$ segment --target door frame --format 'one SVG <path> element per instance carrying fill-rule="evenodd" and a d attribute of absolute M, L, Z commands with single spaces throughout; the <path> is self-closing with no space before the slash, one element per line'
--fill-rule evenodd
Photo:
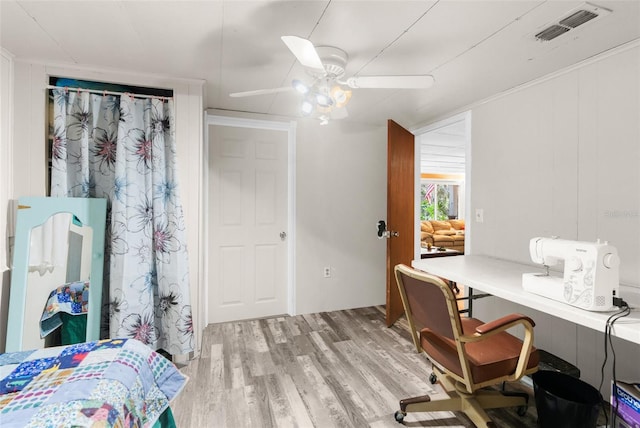
<path fill-rule="evenodd" d="M 205 110 L 204 115 L 203 183 L 202 212 L 206 214 L 205 210 L 209 202 L 209 171 L 208 167 L 209 155 L 209 126 L 222 126 L 281 131 L 287 132 L 287 216 L 287 310 L 289 315 L 296 315 L 295 302 L 296 289 L 295 264 L 296 254 L 295 250 L 296 234 L 296 206 L 295 202 L 296 186 L 295 150 L 296 146 L 296 129 L 297 123 L 293 121 L 287 121 L 269 120 L 219 115 Z M 207 261 L 209 254 L 209 231 L 208 222 L 204 220 L 207 216 L 203 214 L 201 229 L 206 238 L 202 240 L 201 257 L 203 269 L 203 279 L 200 285 L 200 293 L 202 297 L 200 303 L 202 326 L 207 327 L 209 316 L 209 270 Z"/>
<path fill-rule="evenodd" d="M 465 121 L 465 179 L 464 183 L 465 199 L 465 255 L 472 254 L 471 245 L 472 234 L 471 195 L 471 166 L 472 162 L 471 151 L 471 125 L 472 112 L 469 110 L 412 130 L 411 131 L 417 139 L 427 133 L 460 121 Z M 420 203 L 421 173 L 420 168 L 421 146 L 416 140 L 415 149 L 415 188 L 414 219 L 420 219 Z M 420 222 L 415 220 L 414 229 L 414 259 L 420 260 Z"/>

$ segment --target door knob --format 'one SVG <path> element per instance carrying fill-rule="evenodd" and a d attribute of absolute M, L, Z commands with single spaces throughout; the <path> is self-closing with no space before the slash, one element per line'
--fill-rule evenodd
<path fill-rule="evenodd" d="M 285 241 L 286 237 L 287 237 L 287 233 L 283 231 L 279 233 L 279 235 L 281 239 L 281 241 Z"/>
<path fill-rule="evenodd" d="M 387 226 L 385 221 L 384 220 L 380 220 L 377 225 L 378 233 L 378 238 L 381 239 L 385 237 L 388 238 L 394 237 L 398 237 L 399 235 L 400 234 L 396 231 L 391 231 L 387 230 Z"/>
<path fill-rule="evenodd" d="M 378 238 L 382 238 L 386 236 L 387 234 L 386 226 L 386 222 L 383 220 L 379 220 L 377 226 L 377 232 Z"/>

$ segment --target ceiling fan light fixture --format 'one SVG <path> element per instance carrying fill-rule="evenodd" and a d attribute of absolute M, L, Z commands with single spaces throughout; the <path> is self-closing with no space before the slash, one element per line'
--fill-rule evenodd
<path fill-rule="evenodd" d="M 344 50 L 331 46 L 315 46 L 310 40 L 295 36 L 281 36 L 282 40 L 296 58 L 299 64 L 305 68 L 306 73 L 315 79 L 309 85 L 298 79 L 292 80 L 291 85 L 286 87 L 241 92 L 229 94 L 234 97 L 239 97 L 272 94 L 294 90 L 302 95 L 300 107 L 301 114 L 306 117 L 313 117 L 319 119 L 322 124 L 327 124 L 330 119 L 340 119 L 348 116 L 346 106 L 352 95 L 352 89 L 361 88 L 386 89 L 425 89 L 434 84 L 434 78 L 430 75 L 391 75 L 363 76 L 357 75 L 344 79 L 348 59 L 348 55 Z M 575 22 L 577 26 L 591 16 L 572 15 L 566 19 Z"/>
<path fill-rule="evenodd" d="M 317 104 L 321 107 L 331 107 L 334 103 L 332 98 L 328 95 L 321 93 L 317 93 L 316 92 L 315 97 Z"/>
<path fill-rule="evenodd" d="M 306 99 L 302 101 L 301 106 L 301 111 L 303 115 L 308 116 L 313 112 L 314 108 L 314 104 L 308 100 L 306 100 Z"/>
<path fill-rule="evenodd" d="M 297 79 L 293 79 L 292 84 L 293 88 L 298 92 L 302 94 L 306 94 L 309 92 L 310 88 L 305 84 L 301 81 Z"/>
<path fill-rule="evenodd" d="M 352 90 L 345 90 L 339 85 L 335 85 L 331 90 L 331 97 L 335 100 L 336 106 L 339 108 L 344 106 L 348 103 L 350 99 L 352 94 Z"/>

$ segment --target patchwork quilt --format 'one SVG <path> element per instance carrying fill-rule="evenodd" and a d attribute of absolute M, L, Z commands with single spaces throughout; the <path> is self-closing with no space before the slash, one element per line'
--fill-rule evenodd
<path fill-rule="evenodd" d="M 135 339 L 110 339 L 52 348 L 0 354 L 0 424 L 1 428 L 20 427 L 148 427 L 153 425 L 172 399 L 185 387 L 186 379 L 171 362 Z"/>
<path fill-rule="evenodd" d="M 79 281 L 62 285 L 51 291 L 40 320 L 40 332 L 42 339 L 62 325 L 61 313 L 66 313 L 72 315 L 86 314 L 88 310 L 89 288 L 89 281 Z"/>

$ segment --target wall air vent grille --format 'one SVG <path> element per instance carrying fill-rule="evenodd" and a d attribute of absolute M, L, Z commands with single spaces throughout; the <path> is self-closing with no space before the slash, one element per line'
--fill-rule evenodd
<path fill-rule="evenodd" d="M 536 40 L 547 42 L 556 38 L 589 22 L 592 22 L 609 14 L 612 11 L 589 3 L 583 3 L 582 5 L 566 13 L 555 21 L 548 24 L 534 36 Z"/>

